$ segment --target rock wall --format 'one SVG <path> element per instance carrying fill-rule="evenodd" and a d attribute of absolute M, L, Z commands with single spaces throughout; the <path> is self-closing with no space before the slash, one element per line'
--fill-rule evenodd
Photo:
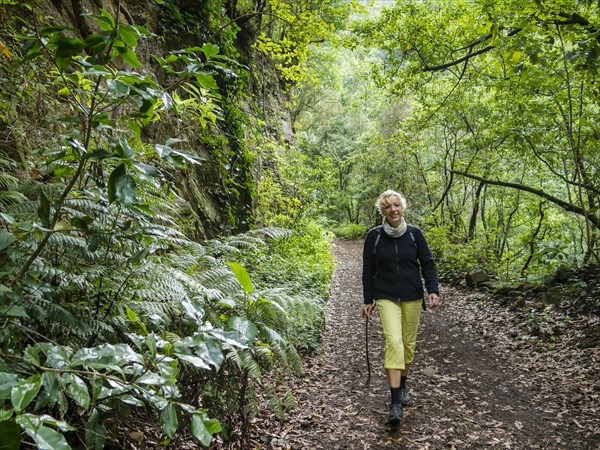
<path fill-rule="evenodd" d="M 219 33 L 210 31 L 211 26 L 218 30 L 224 26 L 230 26 L 237 2 L 228 1 L 180 0 L 169 2 L 172 15 L 162 6 L 151 0 L 36 0 L 32 12 L 24 8 L 19 11 L 19 16 L 33 21 L 42 19 L 47 24 L 72 26 L 81 37 L 97 31 L 95 22 L 88 14 L 98 14 L 101 9 L 105 9 L 122 22 L 144 26 L 159 37 L 142 41 L 135 51 L 146 70 L 156 70 L 157 65 L 153 59 L 154 55 L 166 55 L 168 51 L 194 45 L 201 46 L 208 39 L 221 47 L 234 46 L 240 63 L 249 70 L 241 92 L 230 92 L 225 84 L 219 82 L 220 94 L 232 104 L 229 115 L 212 130 L 222 139 L 210 139 L 210 143 L 202 139 L 200 130 L 187 129 L 186 140 L 189 149 L 205 161 L 202 165 L 191 167 L 179 173 L 170 173 L 170 179 L 178 185 L 189 206 L 185 216 L 195 238 L 202 239 L 225 233 L 233 233 L 247 229 L 253 223 L 253 169 L 244 143 L 243 116 L 260 109 L 265 116 L 274 117 L 275 132 L 289 142 L 293 137 L 288 114 L 283 106 L 285 98 L 276 79 L 265 80 L 264 61 L 257 64 L 250 47 L 256 36 L 249 22 L 242 23 L 233 43 L 219 42 Z M 148 139 L 158 142 L 173 135 L 168 123 L 144 129 Z M 195 30 L 168 29 L 170 21 L 183 16 L 182 22 L 196 20 Z M 236 164 L 227 174 L 223 168 Z M 271 69 L 269 77 L 277 77 Z M 222 17 L 225 10 L 229 16 Z M 252 102 L 263 102 L 260 106 Z"/>

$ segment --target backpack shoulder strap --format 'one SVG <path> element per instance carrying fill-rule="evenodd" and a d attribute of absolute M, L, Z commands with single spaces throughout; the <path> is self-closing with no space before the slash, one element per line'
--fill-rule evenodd
<path fill-rule="evenodd" d="M 373 248 L 373 256 L 376 256 L 376 252 L 377 246 L 379 242 L 383 228 L 381 225 L 375 228 L 375 229 L 377 233 Z"/>
<path fill-rule="evenodd" d="M 416 248 L 418 249 L 418 247 L 413 231 L 414 227 L 412 225 L 408 225 L 407 231 L 409 232 L 411 239 Z"/>

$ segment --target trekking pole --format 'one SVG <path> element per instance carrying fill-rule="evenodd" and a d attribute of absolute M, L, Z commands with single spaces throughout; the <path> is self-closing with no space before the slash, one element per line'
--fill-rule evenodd
<path fill-rule="evenodd" d="M 365 321 L 365 349 L 366 359 L 368 371 L 368 375 L 366 383 L 367 385 L 370 383 L 371 375 L 371 367 L 369 357 L 368 339 L 369 335 L 369 316 L 366 316 Z"/>

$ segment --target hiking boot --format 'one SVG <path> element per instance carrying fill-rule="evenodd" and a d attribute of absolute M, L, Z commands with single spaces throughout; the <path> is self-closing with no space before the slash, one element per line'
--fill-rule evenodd
<path fill-rule="evenodd" d="M 392 425 L 398 424 L 401 420 L 403 416 L 402 404 L 397 404 L 393 403 L 392 405 L 391 403 L 390 411 L 388 417 L 388 423 Z"/>
<path fill-rule="evenodd" d="M 411 404 L 412 403 L 408 388 L 406 387 L 400 389 L 400 394 L 401 402 L 403 406 L 407 406 Z"/>

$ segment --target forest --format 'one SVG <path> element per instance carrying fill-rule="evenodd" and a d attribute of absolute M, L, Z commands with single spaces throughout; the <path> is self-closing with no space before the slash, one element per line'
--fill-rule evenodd
<path fill-rule="evenodd" d="M 570 320 L 588 319 L 587 346 L 597 350 L 600 340 L 600 2 L 589 0 L 387 0 L 0 0 L 0 439 L 0 449 L 138 448 L 137 423 L 163 448 L 250 448 L 249 439 L 258 433 L 256 417 L 282 420 L 297 407 L 292 384 L 303 375 L 303 359 L 319 351 L 325 328 L 337 240 L 359 240 L 381 220 L 374 205 L 378 193 L 393 188 L 407 196 L 406 220 L 425 230 L 443 284 L 481 292 L 513 314 L 526 314 L 531 333 L 551 351 L 565 324 L 551 321 L 549 312 L 558 309 Z"/>

